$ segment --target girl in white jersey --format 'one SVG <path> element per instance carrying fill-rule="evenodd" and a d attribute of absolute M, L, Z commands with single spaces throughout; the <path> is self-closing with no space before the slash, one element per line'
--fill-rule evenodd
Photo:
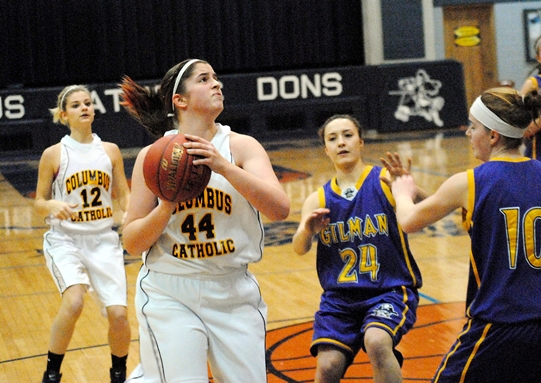
<path fill-rule="evenodd" d="M 194 59 L 181 62 L 170 69 L 164 77 L 157 92 L 140 86 L 127 77 L 123 83 L 123 106 L 155 136 L 183 133 L 191 142 L 185 144 L 188 153 L 203 156 L 193 164 L 210 166 L 212 173 L 210 181 L 202 195 L 184 203 L 171 203 L 158 199 L 145 184 L 143 173 L 143 161 L 149 147 L 144 148 L 137 157 L 132 178 L 132 199 L 123 233 L 126 249 L 132 254 L 144 254 L 144 263 L 138 276 L 136 296 L 136 307 L 139 323 L 141 364 L 130 377 L 129 382 L 177 382 L 208 383 L 208 364 L 215 382 L 257 383 L 266 382 L 265 349 L 266 307 L 255 278 L 247 269 L 248 263 L 260 260 L 263 250 L 264 235 L 260 212 L 272 221 L 283 220 L 289 215 L 289 201 L 274 172 L 265 150 L 254 138 L 236 133 L 214 121 L 223 110 L 223 96 L 220 83 L 212 67 L 206 61 Z"/>
<path fill-rule="evenodd" d="M 111 383 L 124 382 L 126 377 L 126 363 L 130 341 L 130 330 L 127 312 L 127 287 L 123 253 L 118 234 L 112 228 L 114 223 L 112 197 L 113 191 L 122 210 L 126 213 L 130 196 L 121 153 L 116 144 L 101 141 L 99 137 L 91 132 L 95 113 L 90 93 L 86 87 L 78 85 L 65 87 L 58 96 L 57 107 L 52 109 L 53 120 L 68 126 L 71 131 L 60 142 L 46 149 L 40 160 L 35 202 L 35 211 L 45 218 L 51 229 L 44 235 L 44 253 L 47 265 L 62 296 L 60 309 L 53 323 L 50 336 L 47 366 L 42 382 L 47 383 L 61 382 L 60 367 L 84 304 L 84 295 L 92 286 L 106 311 L 109 324 L 108 336 L 112 356 Z"/>

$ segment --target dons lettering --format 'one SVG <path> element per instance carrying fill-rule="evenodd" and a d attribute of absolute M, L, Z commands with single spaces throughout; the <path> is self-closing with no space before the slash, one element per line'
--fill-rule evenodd
<path fill-rule="evenodd" d="M 270 101 L 279 98 L 286 100 L 300 98 L 305 99 L 309 97 L 309 91 L 313 97 L 319 98 L 323 96 L 332 97 L 338 96 L 342 93 L 343 89 L 341 82 L 342 78 L 341 74 L 337 72 L 330 72 L 322 74 L 315 73 L 312 79 L 307 75 L 303 74 L 299 76 L 290 75 L 283 76 L 278 79 L 270 76 L 261 77 L 257 78 L 257 96 L 259 101 Z"/>

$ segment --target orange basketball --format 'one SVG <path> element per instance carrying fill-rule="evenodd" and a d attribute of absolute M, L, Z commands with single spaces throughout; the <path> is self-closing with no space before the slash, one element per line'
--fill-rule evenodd
<path fill-rule="evenodd" d="M 203 192 L 207 185 L 211 175 L 211 171 L 209 167 L 205 165 L 193 165 L 193 161 L 198 157 L 187 153 L 183 143 L 188 141 L 183 134 L 174 134 L 165 136 L 159 139 L 151 145 L 144 159 L 143 168 L 144 178 L 146 183 L 150 190 L 160 198 L 172 202 L 182 202 L 193 199 Z"/>

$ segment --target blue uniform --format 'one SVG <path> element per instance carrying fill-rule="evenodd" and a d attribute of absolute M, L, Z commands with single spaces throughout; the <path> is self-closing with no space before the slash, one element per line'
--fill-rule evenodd
<path fill-rule="evenodd" d="M 394 199 L 388 187 L 379 178 L 384 169 L 374 166 L 366 166 L 356 185 L 357 193 L 351 200 L 344 197 L 335 178 L 319 189 L 320 206 L 330 209 L 330 223 L 319 235 L 317 249 L 317 270 L 320 283 L 324 290 L 321 300 L 320 309 L 316 314 L 311 352 L 316 356 L 318 344 L 333 344 L 346 352 L 351 362 L 363 344 L 364 331 L 371 326 L 376 326 L 390 333 L 396 347 L 402 336 L 414 325 L 418 300 L 417 290 L 422 284 L 420 272 L 410 251 L 406 235 L 399 227 L 396 219 Z"/>
<path fill-rule="evenodd" d="M 442 362 L 433 381 L 438 383 L 449 382 L 541 382 L 541 365 L 538 360 L 541 350 L 541 300 L 538 295 L 541 290 L 541 181 L 541 163 L 525 157 L 520 159 L 496 158 L 472 170 L 467 170 L 469 190 L 468 206 L 464 218 L 464 225 L 471 237 L 470 274 L 466 304 L 468 321 L 456 342 Z"/>

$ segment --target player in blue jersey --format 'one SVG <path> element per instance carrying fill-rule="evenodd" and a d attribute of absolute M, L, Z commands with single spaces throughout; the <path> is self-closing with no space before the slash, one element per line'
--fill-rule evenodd
<path fill-rule="evenodd" d="M 538 358 L 541 353 L 541 300 L 538 293 L 541 289 L 541 183 L 541 163 L 523 156 L 520 151 L 524 131 L 532 121 L 540 115 L 541 97 L 535 90 L 522 96 L 515 90 L 510 88 L 495 88 L 485 91 L 472 105 L 470 111 L 470 125 L 466 133 L 470 140 L 475 157 L 483 161 L 483 165 L 454 175 L 444 182 L 433 195 L 416 204 L 412 200 L 416 192 L 415 184 L 409 176 L 398 177 L 391 186 L 396 201 L 398 221 L 406 232 L 414 232 L 444 217 L 459 208 L 463 208 L 463 222 L 471 238 L 470 270 L 466 305 L 467 323 L 436 372 L 433 383 L 465 382 L 504 383 L 514 382 L 527 383 L 541 382 L 541 365 Z"/>
<path fill-rule="evenodd" d="M 409 249 L 407 237 L 397 225 L 393 199 L 389 187 L 382 179 L 390 176 L 385 168 L 365 164 L 362 159 L 363 145 L 362 128 L 356 119 L 348 115 L 335 115 L 326 121 L 318 133 L 324 145 L 326 154 L 334 164 L 336 171 L 335 177 L 308 197 L 303 205 L 301 221 L 293 239 L 294 252 L 302 255 L 310 251 L 314 237 L 318 234 L 317 253 L 317 272 L 323 291 L 319 310 L 315 316 L 313 340 L 311 346 L 311 354 L 317 356 L 316 383 L 339 382 L 361 348 L 367 352 L 373 368 L 375 382 L 402 382 L 401 370 L 402 356 L 395 348 L 403 336 L 415 324 L 418 301 L 418 289 L 422 284 L 420 272 Z M 399 166 L 394 169 L 400 172 L 409 172 Z"/>

